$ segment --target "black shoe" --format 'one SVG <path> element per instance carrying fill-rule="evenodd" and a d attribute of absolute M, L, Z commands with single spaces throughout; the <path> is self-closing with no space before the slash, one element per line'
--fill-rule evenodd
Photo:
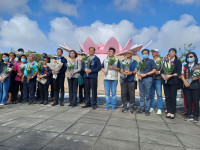
<path fill-rule="evenodd" d="M 44 101 L 41 101 L 37 104 L 44 104 Z"/>
<path fill-rule="evenodd" d="M 46 101 L 45 100 L 43 104 L 46 105 L 49 103 Z"/>
<path fill-rule="evenodd" d="M 127 110 L 127 108 L 123 107 L 122 110 L 122 111 L 124 114 Z"/>
<path fill-rule="evenodd" d="M 27 104 L 29 105 L 33 104 L 34 101 L 31 101 Z"/>
<path fill-rule="evenodd" d="M 62 100 L 60 103 L 60 106 L 64 106 L 64 102 Z"/>
<path fill-rule="evenodd" d="M 194 123 L 198 123 L 199 121 L 198 117 L 194 117 Z"/>
<path fill-rule="evenodd" d="M 132 113 L 135 111 L 133 110 L 135 109 L 131 108 L 128 110 Z"/>
<path fill-rule="evenodd" d="M 140 109 L 136 112 L 142 114 L 144 111 L 141 109 Z"/>
<path fill-rule="evenodd" d="M 16 104 L 18 102 L 15 101 L 13 102 L 12 103 L 12 104 Z"/>
<path fill-rule="evenodd" d="M 166 116 L 166 118 L 170 118 L 170 116 Z"/>
<path fill-rule="evenodd" d="M 97 106 L 95 105 L 91 107 L 93 108 L 91 109 L 96 110 L 97 108 Z"/>
<path fill-rule="evenodd" d="M 186 116 L 184 120 L 187 121 L 192 121 L 193 119 L 191 115 L 187 116 Z"/>
<path fill-rule="evenodd" d="M 54 106 L 58 105 L 58 101 L 57 103 L 56 101 L 51 105 Z"/>
<path fill-rule="evenodd" d="M 82 108 L 87 108 L 92 106 L 89 105 L 86 105 L 82 106 Z"/>
<path fill-rule="evenodd" d="M 150 114 L 150 113 L 147 109 L 145 112 L 146 117 L 147 116 L 151 115 Z"/>
<path fill-rule="evenodd" d="M 174 119 L 175 118 L 175 114 L 172 118 L 170 115 L 170 119 Z"/>
<path fill-rule="evenodd" d="M 70 106 L 72 106 L 72 104 L 67 105 Z"/>
<path fill-rule="evenodd" d="M 72 105 L 70 106 L 72 107 L 76 107 L 78 105 L 74 104 Z"/>

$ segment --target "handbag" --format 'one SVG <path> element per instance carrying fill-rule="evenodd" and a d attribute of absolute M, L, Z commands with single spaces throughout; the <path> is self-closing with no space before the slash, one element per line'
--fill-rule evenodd
<path fill-rule="evenodd" d="M 35 79 L 42 84 L 45 85 L 47 81 L 48 80 L 44 78 L 38 79 L 40 78 Z"/>
<path fill-rule="evenodd" d="M 80 75 L 79 74 L 78 81 L 78 85 L 80 86 L 84 84 L 84 81 L 82 76 Z"/>

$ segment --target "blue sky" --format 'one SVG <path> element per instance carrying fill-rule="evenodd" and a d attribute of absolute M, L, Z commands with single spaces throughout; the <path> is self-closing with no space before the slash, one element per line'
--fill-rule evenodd
<path fill-rule="evenodd" d="M 96 44 L 105 43 L 111 36 L 115 36 L 118 41 L 124 46 L 130 37 L 136 44 L 145 44 L 152 39 L 153 43 L 147 48 L 156 48 L 160 49 L 162 54 L 166 54 L 169 48 L 173 47 L 177 48 L 181 47 L 186 43 L 193 43 L 196 47 L 195 52 L 199 53 L 200 47 L 200 0 L 18 0 L 0 0 L 0 51 L 5 51 L 22 47 L 26 50 L 34 50 L 40 52 L 54 53 L 59 44 L 66 42 L 72 47 L 79 50 L 77 39 L 83 43 L 89 35 L 93 39 Z"/>

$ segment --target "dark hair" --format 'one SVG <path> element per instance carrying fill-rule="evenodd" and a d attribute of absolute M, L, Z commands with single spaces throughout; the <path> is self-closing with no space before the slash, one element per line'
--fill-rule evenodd
<path fill-rule="evenodd" d="M 73 52 L 75 53 L 75 58 L 77 58 L 77 56 L 78 56 L 76 51 L 74 50 L 70 50 L 69 55 L 70 59 L 71 57 L 70 55 L 72 51 Z"/>
<path fill-rule="evenodd" d="M 43 53 L 44 56 L 45 54 L 46 58 L 48 56 L 47 53 Z"/>
<path fill-rule="evenodd" d="M 50 63 L 50 57 L 46 56 L 45 57 L 44 55 L 43 60 L 46 59 L 48 59 L 48 63 Z"/>
<path fill-rule="evenodd" d="M 186 56 L 185 62 L 188 64 L 189 62 L 188 63 L 187 58 L 190 54 L 194 55 L 195 59 L 195 62 L 193 63 L 197 64 L 198 62 L 198 58 L 195 52 L 189 52 Z"/>
<path fill-rule="evenodd" d="M 7 55 L 5 56 L 9 57 L 9 54 L 7 53 L 3 53 L 2 56 L 3 57 L 3 55 Z M 2 60 L 2 62 L 4 62 L 3 58 Z"/>
<path fill-rule="evenodd" d="M 170 48 L 168 52 L 169 54 L 172 49 L 177 55 L 177 50 L 174 48 Z"/>
<path fill-rule="evenodd" d="M 16 54 L 14 52 L 10 52 L 9 55 L 11 54 L 15 55 L 13 56 L 16 57 Z"/>
<path fill-rule="evenodd" d="M 94 52 L 95 50 L 95 48 L 93 47 L 88 47 L 90 48 L 88 49 L 93 48 Z"/>
<path fill-rule="evenodd" d="M 109 50 L 110 51 L 111 50 L 115 53 L 116 52 L 115 48 L 110 47 Z"/>
<path fill-rule="evenodd" d="M 149 55 L 150 51 L 148 49 L 144 49 L 143 48 L 142 53 L 145 51 L 147 51 Z"/>
<path fill-rule="evenodd" d="M 24 57 L 25 57 L 26 61 L 27 59 L 26 55 L 21 55 L 18 60 L 21 61 L 21 58 Z"/>
<path fill-rule="evenodd" d="M 57 52 L 59 49 L 63 54 L 63 49 L 59 48 L 57 48 Z"/>
<path fill-rule="evenodd" d="M 24 53 L 24 49 L 23 48 L 19 48 L 18 51 L 19 53 L 20 51 Z"/>

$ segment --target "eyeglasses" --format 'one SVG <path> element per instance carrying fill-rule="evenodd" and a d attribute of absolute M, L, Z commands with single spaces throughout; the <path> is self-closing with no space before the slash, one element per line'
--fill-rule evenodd
<path fill-rule="evenodd" d="M 195 58 L 193 56 L 189 56 L 186 58 Z"/>

